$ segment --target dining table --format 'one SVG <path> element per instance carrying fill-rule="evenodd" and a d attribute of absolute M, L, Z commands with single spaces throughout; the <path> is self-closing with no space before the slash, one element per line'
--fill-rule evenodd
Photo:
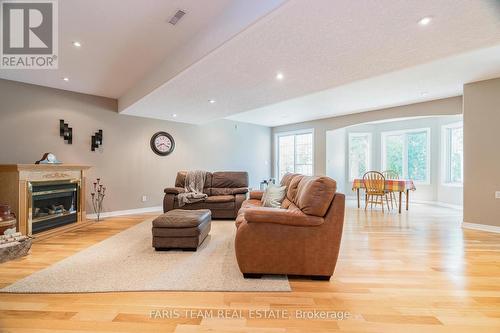
<path fill-rule="evenodd" d="M 409 179 L 385 179 L 385 190 L 388 192 L 399 192 L 399 201 L 398 210 L 401 215 L 402 200 L 402 196 L 404 192 L 406 195 L 406 210 L 410 209 L 409 208 L 409 193 L 416 190 L 413 180 Z M 353 180 L 352 190 L 357 192 L 357 205 L 360 209 L 360 190 L 365 188 L 363 179 L 359 178 Z"/>

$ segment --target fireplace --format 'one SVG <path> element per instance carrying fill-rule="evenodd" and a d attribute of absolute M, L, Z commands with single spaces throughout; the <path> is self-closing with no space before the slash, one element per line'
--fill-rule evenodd
<path fill-rule="evenodd" d="M 67 164 L 18 164 L 4 165 L 0 164 L 0 202 L 10 205 L 12 212 L 17 216 L 17 230 L 24 235 L 32 235 L 35 239 L 41 239 L 55 235 L 87 225 L 86 216 L 85 193 L 86 173 L 90 166 Z"/>
<path fill-rule="evenodd" d="M 32 181 L 28 183 L 28 234 L 34 234 L 62 226 L 77 222 L 78 218 L 80 189 L 80 180 L 39 181 Z"/>

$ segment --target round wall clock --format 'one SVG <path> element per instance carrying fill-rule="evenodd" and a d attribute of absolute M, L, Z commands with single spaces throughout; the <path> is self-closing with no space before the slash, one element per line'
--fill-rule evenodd
<path fill-rule="evenodd" d="M 173 138 L 170 134 L 166 132 L 161 131 L 154 134 L 151 139 L 150 142 L 151 149 L 157 154 L 161 156 L 166 156 L 170 154 L 174 150 L 175 146 L 175 142 Z"/>

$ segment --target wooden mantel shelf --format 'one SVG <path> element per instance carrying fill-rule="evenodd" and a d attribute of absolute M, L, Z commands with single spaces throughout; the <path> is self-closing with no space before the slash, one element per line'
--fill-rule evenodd
<path fill-rule="evenodd" d="M 73 164 L 0 164 L 0 172 L 28 171 L 53 171 L 86 170 L 91 168 L 90 166 Z"/>

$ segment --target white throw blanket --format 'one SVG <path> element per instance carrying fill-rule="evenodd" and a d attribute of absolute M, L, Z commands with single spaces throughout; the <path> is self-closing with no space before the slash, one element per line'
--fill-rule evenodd
<path fill-rule="evenodd" d="M 188 203 L 193 203 L 201 201 L 208 197 L 203 191 L 206 175 L 206 171 L 197 170 L 195 171 L 189 171 L 186 176 L 184 189 L 185 188 L 186 192 L 178 194 L 179 207 L 181 207 Z"/>

